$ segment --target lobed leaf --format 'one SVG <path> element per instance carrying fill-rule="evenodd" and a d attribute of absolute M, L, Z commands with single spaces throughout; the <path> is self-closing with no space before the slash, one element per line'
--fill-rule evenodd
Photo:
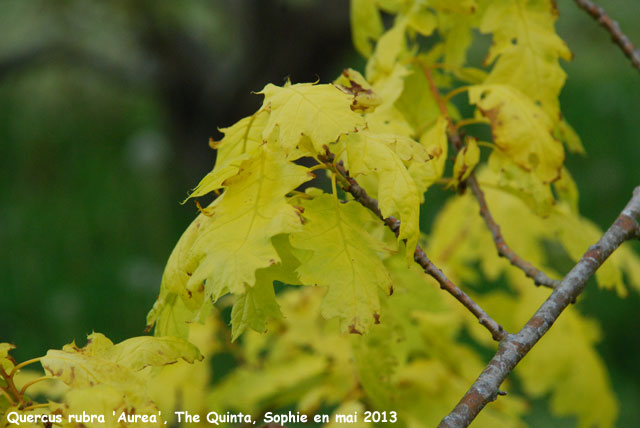
<path fill-rule="evenodd" d="M 346 145 L 349 171 L 355 177 L 362 175 L 374 175 L 377 179 L 378 188 L 377 197 L 380 210 L 384 218 L 393 215 L 398 216 L 401 222 L 398 240 L 406 240 L 406 253 L 407 259 L 412 260 L 419 236 L 419 215 L 420 195 L 417 190 L 415 183 L 399 156 L 389 148 L 387 137 L 376 135 L 365 130 L 360 132 L 346 135 L 340 140 Z"/>
<path fill-rule="evenodd" d="M 277 125 L 280 130 L 279 138 L 283 148 L 287 153 L 295 150 L 303 136 L 308 136 L 317 152 L 323 152 L 323 145 L 329 144 L 336 141 L 340 135 L 364 126 L 364 119 L 350 108 L 353 97 L 335 86 L 328 84 L 313 84 L 309 83 L 297 84 L 287 83 L 283 88 L 269 84 L 259 93 L 265 96 L 262 108 L 271 111 L 263 132 L 263 139 L 269 137 Z"/>
<path fill-rule="evenodd" d="M 294 248 L 312 251 L 311 255 L 301 260 L 301 264 L 297 271 L 302 283 L 324 286 L 328 289 L 321 308 L 323 316 L 328 319 L 335 317 L 340 317 L 343 332 L 349 331 L 353 333 L 365 333 L 379 314 L 380 305 L 378 295 L 379 289 L 388 295 L 391 291 L 391 280 L 377 253 L 388 253 L 389 249 L 381 242 L 375 239 L 362 230 L 361 226 L 370 216 L 367 210 L 356 202 L 339 203 L 335 196 L 322 195 L 303 203 L 305 220 L 303 228 L 298 232 L 291 234 L 291 243 Z"/>
<path fill-rule="evenodd" d="M 542 181 L 549 183 L 559 178 L 564 158 L 564 151 L 561 143 L 553 138 L 553 122 L 545 112 L 521 92 L 512 87 L 504 85 L 480 85 L 469 88 L 469 102 L 476 105 L 491 122 L 494 143 L 510 158 L 518 165 L 528 171 L 534 172 Z"/>

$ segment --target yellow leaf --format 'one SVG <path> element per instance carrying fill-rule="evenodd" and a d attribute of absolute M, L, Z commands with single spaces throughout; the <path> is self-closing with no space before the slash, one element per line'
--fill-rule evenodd
<path fill-rule="evenodd" d="M 563 167 L 560 179 L 554 182 L 553 185 L 559 201 L 566 202 L 573 212 L 577 214 L 579 213 L 578 207 L 579 197 L 577 185 L 566 167 Z"/>
<path fill-rule="evenodd" d="M 270 114 L 264 110 L 260 110 L 253 115 L 242 119 L 230 127 L 219 130 L 224 133 L 224 138 L 212 145 L 217 151 L 215 168 L 203 178 L 195 189 L 188 197 L 191 198 L 202 196 L 223 187 L 226 179 L 238 173 L 241 163 L 250 157 L 250 154 L 254 151 L 263 143 L 262 134 Z"/>
<path fill-rule="evenodd" d="M 351 0 L 351 11 L 350 15 L 352 36 L 353 42 L 356 49 L 359 53 L 368 58 L 372 52 L 372 42 L 376 41 L 384 31 L 383 23 L 379 12 L 375 0 Z"/>
<path fill-rule="evenodd" d="M 340 203 L 335 196 L 323 195 L 303 204 L 306 221 L 301 231 L 291 235 L 291 243 L 294 248 L 312 251 L 311 256 L 302 261 L 297 271 L 303 284 L 314 284 L 329 287 L 323 302 L 322 313 L 326 319 L 340 317 L 342 330 L 354 333 L 365 333 L 379 314 L 380 306 L 378 294 L 381 289 L 387 296 L 391 289 L 391 280 L 377 253 L 390 252 L 386 246 L 363 231 L 361 225 L 371 219 L 371 214 L 363 207 L 355 202 Z"/>
<path fill-rule="evenodd" d="M 15 348 L 15 346 L 9 343 L 0 343 L 0 367 L 7 372 L 9 372 L 13 369 L 14 365 L 13 361 L 9 357 L 9 352 Z"/>
<path fill-rule="evenodd" d="M 586 152 L 579 136 L 576 132 L 566 120 L 567 119 L 563 119 L 556 123 L 556 126 L 554 130 L 554 134 L 555 138 L 563 142 L 569 151 L 575 153 L 584 155 Z"/>
<path fill-rule="evenodd" d="M 532 100 L 540 105 L 554 123 L 560 119 L 558 96 L 566 78 L 566 74 L 559 65 L 559 57 L 568 60 L 572 57 L 569 49 L 555 31 L 554 24 L 557 14 L 551 0 L 499 0 L 490 2 L 480 27 L 480 32 L 493 34 L 493 43 L 486 62 L 490 63 L 497 60 L 486 82 L 488 84 L 506 84 L 517 88 Z"/>
<path fill-rule="evenodd" d="M 426 150 L 428 155 L 431 160 L 423 164 L 410 167 L 410 170 L 420 190 L 425 191 L 439 179 L 441 178 L 444 172 L 446 160 L 447 160 L 448 146 L 446 130 L 448 123 L 446 117 L 438 116 L 436 122 L 428 131 L 424 133 L 420 139 L 420 143 Z"/>
<path fill-rule="evenodd" d="M 489 155 L 489 168 L 496 174 L 490 177 L 488 174 L 484 176 L 485 183 L 497 186 L 502 190 L 516 196 L 528 205 L 532 211 L 541 216 L 545 217 L 549 215 L 555 202 L 552 194 L 550 185 L 542 182 L 538 176 L 525 170 L 516 164 L 510 159 L 500 149 L 496 149 Z"/>
<path fill-rule="evenodd" d="M 396 102 L 396 106 L 403 115 L 408 123 L 413 127 L 416 138 L 420 137 L 428 127 L 432 126 L 441 113 L 437 103 L 431 92 L 428 82 L 421 68 L 414 64 L 409 68 L 409 72 L 404 79 L 403 86 L 403 92 Z M 438 74 L 433 70 L 434 78 Z"/>
<path fill-rule="evenodd" d="M 392 73 L 399 59 L 407 54 L 406 29 L 407 24 L 405 19 L 401 18 L 397 18 L 394 26 L 382 35 L 379 39 L 373 54 L 369 59 L 366 66 L 366 77 L 368 81 L 374 83 L 379 79 Z"/>
<path fill-rule="evenodd" d="M 540 179 L 547 183 L 555 180 L 559 177 L 561 168 L 564 161 L 564 151 L 561 143 L 552 137 L 553 123 L 547 114 L 517 89 L 504 85 L 480 85 L 471 87 L 469 91 L 469 97 L 470 103 L 475 104 L 491 122 L 494 143 L 509 157 L 517 164 L 526 170 L 534 172 Z"/>
<path fill-rule="evenodd" d="M 384 138 L 366 131 L 349 134 L 340 139 L 346 144 L 349 171 L 355 177 L 362 175 L 375 175 L 378 180 L 378 189 L 377 198 L 382 215 L 386 217 L 393 215 L 398 216 L 401 223 L 398 240 L 406 240 L 406 255 L 408 260 L 413 260 L 413 254 L 417 244 L 419 232 L 419 212 L 420 198 L 415 183 L 398 155 L 389 148 Z"/>
<path fill-rule="evenodd" d="M 472 137 L 468 138 L 465 146 L 458 153 L 455 160 L 454 166 L 452 186 L 456 187 L 460 182 L 465 180 L 471 173 L 479 161 L 480 159 L 480 151 L 476 139 Z"/>
<path fill-rule="evenodd" d="M 277 125 L 280 130 L 279 138 L 283 149 L 288 152 L 294 151 L 303 136 L 308 136 L 317 152 L 323 152 L 323 145 L 327 145 L 336 141 L 340 135 L 364 126 L 364 119 L 350 108 L 354 97 L 330 84 L 313 84 L 309 83 L 297 84 L 287 83 L 283 88 L 269 84 L 259 93 L 264 95 L 263 108 L 270 109 L 271 112 L 262 135 L 265 139 L 269 137 Z"/>
<path fill-rule="evenodd" d="M 80 348 L 73 343 L 64 346 L 62 350 L 49 350 L 41 360 L 42 366 L 48 373 L 71 387 L 65 396 L 63 405 L 53 405 L 64 414 L 81 414 L 85 412 L 89 414 L 104 415 L 107 426 L 113 427 L 122 426 L 116 421 L 120 413 L 144 415 L 157 415 L 157 408 L 147 394 L 147 385 L 152 373 L 147 367 L 157 367 L 175 363 L 180 359 L 191 362 L 202 358 L 197 348 L 184 340 L 173 337 L 137 337 L 126 340 L 116 345 L 100 333 L 91 333 L 85 347 Z M 96 427 L 102 425 L 95 421 L 86 426 Z M 116 416 L 112 417 L 112 412 L 116 412 Z M 163 422 L 158 418 L 158 425 Z M 138 426 L 132 423 L 127 425 Z"/>
<path fill-rule="evenodd" d="M 381 97 L 373 90 L 371 86 L 360 73 L 350 68 L 344 70 L 340 76 L 333 83 L 346 93 L 353 96 L 353 100 L 350 108 L 354 111 L 364 113 L 369 113 L 375 111 L 376 107 L 382 103 Z"/>
<path fill-rule="evenodd" d="M 418 2 L 415 2 L 412 7 L 407 16 L 407 22 L 409 27 L 424 36 L 430 36 L 436 28 L 438 24 L 436 17 L 426 4 Z"/>
<path fill-rule="evenodd" d="M 478 11 L 478 6 L 475 0 L 463 0 L 454 2 L 450 1 L 437 0 L 431 3 L 436 11 L 438 20 L 438 30 L 443 40 L 441 43 L 442 54 L 444 62 L 447 66 L 460 67 L 466 63 L 466 53 L 471 44 L 473 37 L 472 31 L 477 25 L 481 15 Z"/>
<path fill-rule="evenodd" d="M 186 283 L 186 291 L 190 298 L 186 303 L 189 308 L 199 311 L 211 296 L 214 300 L 228 292 L 243 294 L 247 285 L 252 286 L 255 281 L 255 270 L 277 264 L 280 259 L 271 241 L 272 236 L 297 230 L 301 225 L 298 211 L 287 203 L 285 195 L 311 177 L 306 168 L 288 162 L 281 151 L 277 151 L 264 144 L 254 158 L 243 162 L 240 173 L 227 180 L 227 189 L 213 209 L 213 216 L 204 218 L 201 229 L 197 234 L 187 257 L 190 266 L 197 265 Z"/>

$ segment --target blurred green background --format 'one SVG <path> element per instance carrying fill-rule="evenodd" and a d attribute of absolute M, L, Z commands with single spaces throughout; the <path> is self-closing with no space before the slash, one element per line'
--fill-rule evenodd
<path fill-rule="evenodd" d="M 294 81 L 331 81 L 347 65 L 362 69 L 364 62 L 352 48 L 349 29 L 349 3 L 345 0 L 177 0 L 169 2 L 115 0 L 108 2 L 80 0 L 48 1 L 26 0 L 0 0 L 0 340 L 18 344 L 15 356 L 24 360 L 83 337 L 92 330 L 104 332 L 116 342 L 143 332 L 145 315 L 157 295 L 163 267 L 172 247 L 196 213 L 193 204 L 178 204 L 212 166 L 215 156 L 206 142 L 221 135 L 216 131 L 253 112 L 261 104 L 261 97 L 250 93 L 270 82 L 281 84 L 287 76 Z M 640 182 L 640 147 L 636 128 L 640 123 L 640 74 L 610 41 L 608 34 L 570 0 L 558 1 L 560 16 L 557 27 L 576 57 L 564 66 L 569 76 L 561 100 L 564 114 L 581 136 L 589 156 L 568 155 L 567 163 L 581 190 L 581 213 L 606 229 Z M 590 284 L 577 309 L 600 320 L 605 334 L 599 349 L 607 363 L 622 406 L 619 427 L 640 426 L 640 336 L 640 299 L 635 292 L 623 300 Z M 599 3 L 617 20 L 630 38 L 640 44 L 640 2 L 633 0 L 604 0 Z M 554 426 L 543 401 L 535 403 L 529 420 L 532 426 Z M 440 207 L 436 195 L 422 214 L 428 220 Z M 555 421 L 556 426 L 573 426 L 572 420 Z"/>

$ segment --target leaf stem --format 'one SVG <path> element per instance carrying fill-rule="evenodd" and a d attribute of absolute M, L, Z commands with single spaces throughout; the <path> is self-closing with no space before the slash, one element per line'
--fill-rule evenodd
<path fill-rule="evenodd" d="M 479 124 L 486 124 L 490 123 L 485 119 L 473 118 L 466 118 L 468 119 L 463 119 L 455 123 L 456 128 L 458 129 L 464 126 Z"/>
<path fill-rule="evenodd" d="M 17 371 L 26 366 L 35 363 L 40 362 L 40 361 L 42 357 L 39 357 L 28 360 L 27 360 L 14 366 L 14 367 L 8 376 L 13 377 Z"/>
<path fill-rule="evenodd" d="M 453 97 L 454 97 L 469 90 L 470 87 L 467 85 L 463 85 L 452 90 L 446 94 L 444 95 L 443 99 L 444 103 L 449 103 Z"/>
<path fill-rule="evenodd" d="M 37 378 L 27 383 L 21 388 L 20 393 L 23 396 L 28 387 L 32 386 L 34 384 L 44 380 L 53 379 L 53 377 L 49 376 L 43 376 L 38 378 Z"/>
<path fill-rule="evenodd" d="M 37 403 L 39 404 L 34 404 L 26 407 L 21 410 L 26 411 L 33 410 L 39 408 L 49 407 L 49 403 Z"/>

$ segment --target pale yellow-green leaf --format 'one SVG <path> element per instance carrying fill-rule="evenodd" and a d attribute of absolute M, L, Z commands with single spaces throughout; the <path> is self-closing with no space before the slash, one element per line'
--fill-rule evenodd
<path fill-rule="evenodd" d="M 420 144 L 426 149 L 427 153 L 431 160 L 427 163 L 411 166 L 409 169 L 419 189 L 424 192 L 439 179 L 441 178 L 444 172 L 446 160 L 447 160 L 448 146 L 446 130 L 447 126 L 447 119 L 439 115 L 434 125 L 424 133 L 420 139 Z"/>
<path fill-rule="evenodd" d="M 348 401 L 341 404 L 333 413 L 330 418 L 330 423 L 325 425 L 326 428 L 343 428 L 347 423 L 349 427 L 358 428 L 365 428 L 373 426 L 372 422 L 365 422 L 365 407 L 360 401 Z M 338 422 L 337 417 L 346 417 Z M 386 420 L 390 420 L 390 416 L 389 418 Z M 352 419 L 347 419 L 349 417 Z"/>
<path fill-rule="evenodd" d="M 469 91 L 469 102 L 475 104 L 491 122 L 494 143 L 517 164 L 528 171 L 532 171 L 545 182 L 551 182 L 558 178 L 564 161 L 564 152 L 562 144 L 552 137 L 553 123 L 547 114 L 530 99 L 521 92 L 512 87 L 504 85 L 481 85 L 471 87 Z"/>
<path fill-rule="evenodd" d="M 571 175 L 566 167 L 563 167 L 560 178 L 552 184 L 553 186 L 559 201 L 566 202 L 573 212 L 577 214 L 578 210 L 579 195 L 577 186 Z"/>
<path fill-rule="evenodd" d="M 382 242 L 376 240 L 360 228 L 372 215 L 357 202 L 340 203 L 334 196 L 324 195 L 303 203 L 305 223 L 301 231 L 291 235 L 292 247 L 312 251 L 311 256 L 302 261 L 297 271 L 303 284 L 324 286 L 328 288 L 322 307 L 322 315 L 327 319 L 340 317 L 343 332 L 349 331 L 353 333 L 365 333 L 380 313 L 379 290 L 389 295 L 391 288 L 391 280 L 378 254 L 390 251 Z"/>
<path fill-rule="evenodd" d="M 148 336 L 140 336 L 131 338 L 119 343 L 106 351 L 102 357 L 132 370 L 137 371 L 149 366 L 157 367 L 175 363 L 178 359 L 182 359 L 190 363 L 203 358 L 196 346 L 182 339 L 171 336 L 158 337 Z"/>
<path fill-rule="evenodd" d="M 333 83 L 346 93 L 353 96 L 353 100 L 350 106 L 351 110 L 362 113 L 369 113 L 374 111 L 382 102 L 381 97 L 373 90 L 371 86 L 358 71 L 349 68 L 344 70 L 340 76 Z"/>
<path fill-rule="evenodd" d="M 351 24 L 351 31 L 354 46 L 359 53 L 368 58 L 372 52 L 372 42 L 376 41 L 384 31 L 383 23 L 379 12 L 375 0 L 351 0 L 350 14 Z"/>
<path fill-rule="evenodd" d="M 397 18 L 392 28 L 383 34 L 379 39 L 373 54 L 369 59 L 366 66 L 366 77 L 368 81 L 374 83 L 379 79 L 392 73 L 398 61 L 408 54 L 408 50 L 406 38 L 406 31 L 407 23 L 405 18 Z"/>
<path fill-rule="evenodd" d="M 410 136 L 415 133 L 411 126 L 395 104 L 403 92 L 404 86 L 404 79 L 409 72 L 406 66 L 402 64 L 396 64 L 392 73 L 377 80 L 373 86 L 374 90 L 382 99 L 382 103 L 372 112 L 365 115 L 367 127 L 371 132 L 378 133 L 391 133 L 404 136 Z"/>
<path fill-rule="evenodd" d="M 554 135 L 558 140 L 562 141 L 570 152 L 576 153 L 584 155 L 586 152 L 579 136 L 570 124 L 565 119 L 558 121 L 554 130 Z"/>
<path fill-rule="evenodd" d="M 277 318 L 282 316 L 276 300 L 273 285 L 273 280 L 269 278 L 269 274 L 263 272 L 272 268 L 259 269 L 256 273 L 256 284 L 247 288 L 244 294 L 236 296 L 231 315 L 232 333 L 232 340 L 236 340 L 248 327 L 263 333 L 266 329 L 266 323 L 268 318 Z"/>
<path fill-rule="evenodd" d="M 275 127 L 279 126 L 280 132 L 279 137 L 280 143 L 285 151 L 290 152 L 294 151 L 298 145 L 302 136 L 308 136 L 317 152 L 323 152 L 322 146 L 336 141 L 341 134 L 352 131 L 357 128 L 364 126 L 364 119 L 350 108 L 354 97 L 330 84 L 313 84 L 309 83 L 295 84 L 288 83 L 281 87 L 269 84 L 260 92 L 264 97 L 263 107 L 271 111 L 263 133 L 263 138 L 270 136 Z"/>
<path fill-rule="evenodd" d="M 475 0 L 464 0 L 455 2 L 438 0 L 430 3 L 436 11 L 438 23 L 438 30 L 443 40 L 441 43 L 441 54 L 443 57 L 444 64 L 450 67 L 460 67 L 466 63 L 466 55 L 473 39 L 472 29 L 477 26 L 481 15 L 478 11 L 478 6 Z"/>
<path fill-rule="evenodd" d="M 382 215 L 386 217 L 393 215 L 397 216 L 401 222 L 399 240 L 406 240 L 406 254 L 408 259 L 412 261 L 419 234 L 419 211 L 420 197 L 414 181 L 398 155 L 389 148 L 384 139 L 367 131 L 349 134 L 341 139 L 345 143 L 348 160 L 349 172 L 355 177 L 374 174 L 378 179 L 378 187 L 377 198 Z"/>
<path fill-rule="evenodd" d="M 419 138 L 428 128 L 432 126 L 441 113 L 437 103 L 430 90 L 429 83 L 420 67 L 414 64 L 409 69 L 409 73 L 404 77 L 403 90 L 395 105 L 404 116 L 407 121 L 413 128 L 415 137 Z M 437 74 L 434 69 L 432 72 L 435 78 Z"/>
<path fill-rule="evenodd" d="M 424 36 L 430 36 L 438 25 L 436 17 L 432 11 L 428 8 L 426 3 L 415 2 L 407 16 L 407 21 L 408 27 L 414 30 Z"/>
<path fill-rule="evenodd" d="M 186 292 L 186 284 L 198 265 L 197 261 L 193 256 L 191 249 L 197 238 L 201 233 L 205 224 L 209 223 L 209 218 L 201 213 L 187 228 L 171 253 L 163 274 L 159 296 L 147 316 L 147 330 L 156 325 L 155 335 L 171 335 L 186 338 L 188 333 L 188 327 L 186 323 L 194 317 L 194 310 L 186 307 L 185 302 L 189 297 Z M 213 205 L 219 203 L 218 198 Z"/>
<path fill-rule="evenodd" d="M 191 362 L 202 357 L 197 348 L 191 344 L 181 339 L 173 337 L 155 337 L 147 336 L 132 338 L 115 345 L 110 340 L 100 333 L 93 333 L 88 336 L 88 341 L 86 347 L 78 348 L 74 343 L 64 346 L 62 350 L 49 350 L 46 356 L 42 357 L 42 364 L 46 371 L 53 376 L 58 378 L 68 385 L 79 388 L 93 386 L 99 384 L 107 384 L 115 387 L 138 388 L 144 385 L 143 378 L 133 373 L 149 366 L 160 366 L 173 363 L 180 359 Z"/>
<path fill-rule="evenodd" d="M 495 149 L 489 156 L 489 167 L 494 173 L 489 180 L 485 180 L 487 184 L 498 187 L 504 191 L 510 193 L 519 198 L 524 202 L 536 213 L 541 216 L 545 217 L 549 215 L 554 204 L 554 200 L 550 185 L 542 182 L 538 176 L 518 166 L 499 149 Z"/>
<path fill-rule="evenodd" d="M 486 61 L 490 63 L 496 61 L 486 83 L 491 84 L 504 84 L 512 86 L 520 90 L 533 101 L 539 103 L 554 124 L 560 119 L 558 96 L 566 78 L 566 74 L 559 65 L 559 57 L 567 60 L 571 58 L 571 54 L 567 46 L 555 32 L 554 25 L 557 13 L 551 0 L 497 0 L 489 3 L 480 28 L 481 33 L 493 33 L 493 43 Z"/>
<path fill-rule="evenodd" d="M 210 357 L 214 354 L 221 351 L 221 346 L 217 335 L 226 329 L 215 313 L 205 319 L 203 324 L 195 323 L 189 324 L 189 341 L 198 347 L 206 358 L 202 361 L 196 361 L 192 364 L 181 360 L 171 365 L 161 367 L 150 380 L 148 384 L 149 395 L 162 412 L 163 418 L 170 424 L 175 423 L 176 417 L 173 411 L 187 411 L 193 414 L 205 414 L 209 411 L 206 401 L 206 396 L 210 388 L 211 374 L 211 364 Z"/>
<path fill-rule="evenodd" d="M 471 137 L 468 138 L 465 146 L 457 154 L 454 165 L 452 186 L 456 187 L 460 182 L 465 180 L 471 173 L 479 161 L 480 159 L 480 150 L 475 138 Z"/>
<path fill-rule="evenodd" d="M 300 264 L 293 254 L 288 235 L 278 235 L 271 239 L 277 251 L 281 262 L 267 268 L 256 270 L 256 284 L 252 287 L 247 287 L 245 294 L 237 296 L 233 306 L 231 315 L 232 335 L 232 340 L 236 339 L 249 327 L 261 333 L 266 332 L 266 321 L 283 317 L 275 297 L 273 286 L 274 280 L 291 285 L 302 285 L 296 271 Z"/>
<path fill-rule="evenodd" d="M 146 398 L 133 401 L 125 395 L 119 389 L 107 384 L 98 384 L 92 387 L 71 388 L 65 398 L 63 406 L 59 408 L 63 415 L 63 423 L 68 420 L 69 415 L 81 415 L 85 413 L 89 415 L 104 415 L 104 424 L 97 419 L 87 422 L 83 422 L 82 426 L 90 428 L 100 428 L 105 427 L 109 428 L 132 427 L 158 427 L 163 426 L 163 420 L 158 414 L 158 409 L 150 399 Z M 156 422 L 131 422 L 117 421 L 124 414 L 125 419 L 127 414 L 144 415 L 148 417 L 155 414 Z M 70 428 L 78 425 L 70 424 Z"/>
<path fill-rule="evenodd" d="M 307 169 L 287 161 L 283 152 L 264 144 L 256 155 L 242 164 L 242 172 L 227 181 L 228 187 L 212 211 L 211 217 L 205 217 L 199 233 L 189 251 L 188 259 L 195 260 L 196 267 L 186 284 L 186 290 L 191 299 L 186 306 L 195 310 L 201 310 L 209 298 L 217 299 L 228 292 L 243 294 L 247 285 L 252 286 L 255 281 L 255 270 L 279 263 L 279 257 L 271 241 L 272 236 L 297 230 L 301 225 L 299 213 L 294 207 L 288 204 L 285 195 L 310 178 Z"/>
<path fill-rule="evenodd" d="M 282 394 L 288 390 L 313 379 L 321 375 L 325 369 L 327 364 L 325 358 L 318 355 L 303 355 L 289 361 L 270 364 L 264 367 L 249 368 L 245 367 L 237 369 L 214 387 L 208 397 L 209 409 L 213 410 L 230 408 L 245 412 L 255 412 L 259 410 L 258 406 L 271 404 L 279 398 L 277 394 Z M 295 397 L 287 402 L 295 401 L 299 397 Z"/>
<path fill-rule="evenodd" d="M 14 365 L 13 361 L 9 357 L 9 352 L 13 349 L 15 349 L 15 345 L 8 343 L 0 343 L 0 367 L 6 371 L 10 371 L 13 369 Z"/>

